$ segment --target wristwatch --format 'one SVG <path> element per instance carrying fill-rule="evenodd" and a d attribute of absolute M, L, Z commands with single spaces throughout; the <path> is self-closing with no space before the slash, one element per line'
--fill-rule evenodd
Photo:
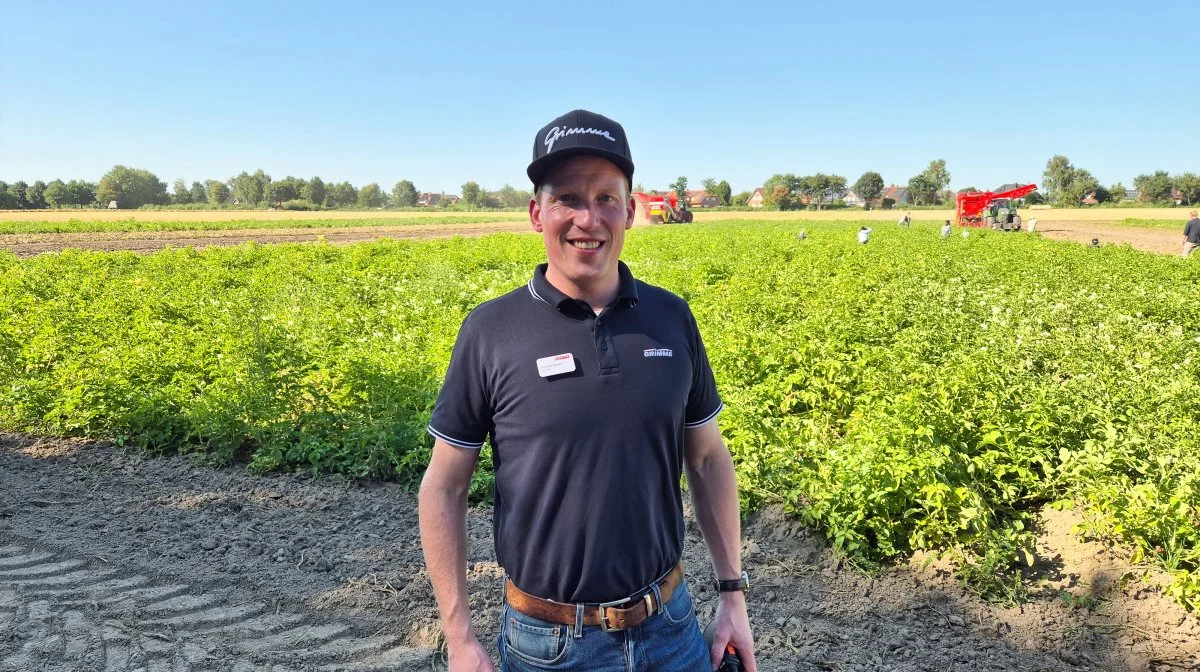
<path fill-rule="evenodd" d="M 743 570 L 739 578 L 728 580 L 716 580 L 716 587 L 719 592 L 726 592 L 739 591 L 746 592 L 750 586 L 748 573 Z"/>

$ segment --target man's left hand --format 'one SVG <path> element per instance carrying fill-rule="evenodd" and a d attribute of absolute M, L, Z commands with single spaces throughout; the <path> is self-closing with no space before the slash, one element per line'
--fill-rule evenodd
<path fill-rule="evenodd" d="M 725 653 L 727 645 L 732 645 L 741 659 L 746 672 L 756 672 L 756 664 L 754 654 L 754 645 L 747 610 L 745 593 L 738 591 L 720 593 L 720 601 L 713 627 L 713 639 L 710 654 L 712 669 L 716 670 L 720 665 Z"/>

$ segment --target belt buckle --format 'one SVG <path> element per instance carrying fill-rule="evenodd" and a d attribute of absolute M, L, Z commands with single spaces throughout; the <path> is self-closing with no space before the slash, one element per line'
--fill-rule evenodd
<path fill-rule="evenodd" d="M 599 614 L 599 624 L 603 632 L 615 632 L 624 630 L 626 628 L 610 626 L 608 622 L 607 610 L 618 605 L 628 602 L 630 598 L 623 598 L 621 599 L 599 604 L 597 606 Z"/>

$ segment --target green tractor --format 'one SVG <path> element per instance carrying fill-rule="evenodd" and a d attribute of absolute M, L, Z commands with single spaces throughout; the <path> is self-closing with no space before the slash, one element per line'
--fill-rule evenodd
<path fill-rule="evenodd" d="M 1022 221 L 1016 210 L 1015 200 L 1008 198 L 999 198 L 991 201 L 986 209 L 985 221 L 988 228 L 1004 231 L 1021 231 Z"/>

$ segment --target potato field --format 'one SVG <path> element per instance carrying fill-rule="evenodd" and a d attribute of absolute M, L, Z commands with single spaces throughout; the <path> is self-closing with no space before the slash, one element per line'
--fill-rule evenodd
<path fill-rule="evenodd" d="M 1159 566 L 1170 573 L 1169 595 L 1192 610 L 1200 607 L 1200 313 L 1195 297 L 1200 269 L 1184 260 L 1117 247 L 1099 249 L 984 231 L 942 240 L 931 226 L 902 229 L 878 224 L 869 245 L 855 245 L 856 223 L 728 221 L 631 231 L 623 257 L 638 277 L 684 296 L 697 316 L 727 409 L 719 420 L 736 462 L 746 510 L 775 505 L 822 531 L 847 560 L 868 570 L 925 550 L 945 554 L 973 589 L 994 600 L 1018 600 L 1023 594 L 1022 570 L 1034 564 L 1032 517 L 1046 505 L 1080 509 L 1089 535 L 1117 542 L 1136 562 Z M 205 454 L 218 463 L 247 459 L 254 468 L 382 476 L 413 484 L 422 472 L 432 443 L 424 430 L 460 321 L 472 307 L 524 283 L 543 254 L 537 237 L 507 234 L 475 239 L 375 243 L 345 247 L 298 245 L 172 250 L 154 254 L 66 252 L 20 260 L 9 253 L 0 258 L 0 428 L 27 433 L 107 438 L 146 450 Z M 475 497 L 486 500 L 491 484 L 486 467 L 477 472 Z"/>

